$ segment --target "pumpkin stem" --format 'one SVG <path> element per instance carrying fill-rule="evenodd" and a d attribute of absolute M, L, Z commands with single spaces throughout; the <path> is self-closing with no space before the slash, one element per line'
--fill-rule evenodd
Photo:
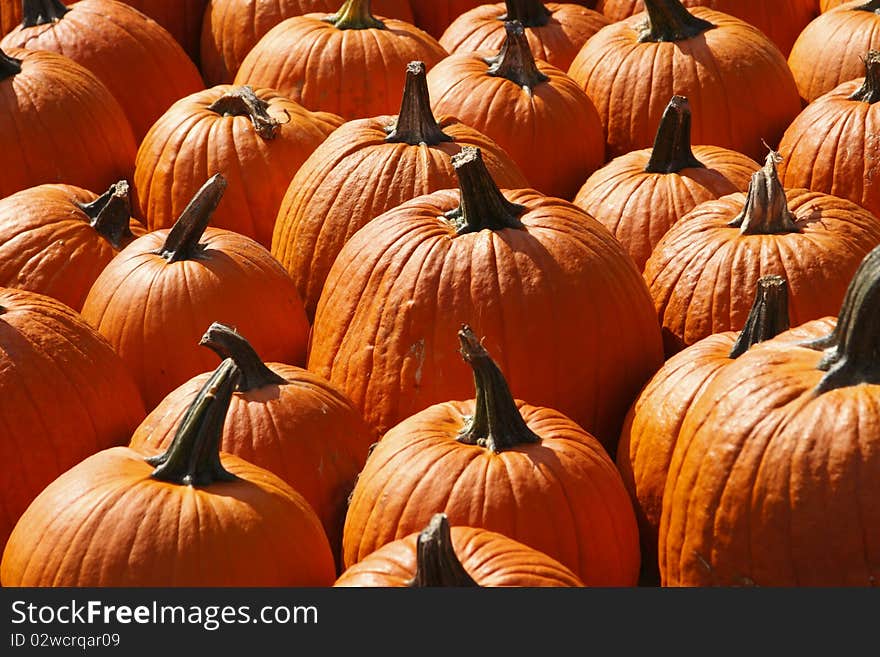
<path fill-rule="evenodd" d="M 224 423 L 233 392 L 240 375 L 239 370 L 232 359 L 225 359 L 202 387 L 184 414 L 171 444 L 165 453 L 145 459 L 147 463 L 156 467 L 150 476 L 155 479 L 188 486 L 207 486 L 219 481 L 232 481 L 238 478 L 224 468 L 220 459 L 220 447 Z"/>
<path fill-rule="evenodd" d="M 740 214 L 727 225 L 741 228 L 742 235 L 763 235 L 800 232 L 793 215 L 789 209 L 785 191 L 778 177 L 777 165 L 782 159 L 777 152 L 771 150 L 765 161 L 765 166 L 752 175 L 744 207 Z"/>
<path fill-rule="evenodd" d="M 736 359 L 755 345 L 773 338 L 789 329 L 789 310 L 788 303 L 789 299 L 787 282 L 784 277 L 773 275 L 762 276 L 758 281 L 758 288 L 754 302 L 744 328 L 740 333 L 729 355 L 730 359 Z"/>
<path fill-rule="evenodd" d="M 445 134 L 437 123 L 430 106 L 430 99 L 426 77 L 426 65 L 420 61 L 414 61 L 407 64 L 405 86 L 400 111 L 395 125 L 388 128 L 389 133 L 385 141 L 391 143 L 404 143 L 415 146 L 421 144 L 436 145 L 442 142 L 452 142 L 453 138 Z"/>
<path fill-rule="evenodd" d="M 427 527 L 420 532 L 417 541 L 417 567 L 415 575 L 408 583 L 408 587 L 474 587 L 478 586 L 463 567 L 454 550 L 448 518 L 444 513 L 437 513 L 431 519 Z"/>
<path fill-rule="evenodd" d="M 870 12 L 880 13 L 880 0 L 870 0 L 870 1 L 858 6 L 850 8 L 853 10 L 869 11 Z"/>
<path fill-rule="evenodd" d="M 197 192 L 170 230 L 162 248 L 158 253 L 170 263 L 191 259 L 195 257 L 201 249 L 199 242 L 210 221 L 212 215 L 219 203 L 227 186 L 227 182 L 224 176 L 218 173 L 211 177 Z"/>
<path fill-rule="evenodd" d="M 489 67 L 487 73 L 491 76 L 506 78 L 522 87 L 528 94 L 532 95 L 532 89 L 550 79 L 538 69 L 522 24 L 518 21 L 505 21 L 506 38 L 498 55 L 485 60 Z"/>
<path fill-rule="evenodd" d="M 681 4 L 680 0 L 643 0 L 648 16 L 639 36 L 639 42 L 677 42 L 693 38 L 706 31 L 715 27 L 712 23 L 694 16 Z"/>
<path fill-rule="evenodd" d="M 232 358 L 240 371 L 241 375 L 236 389 L 243 392 L 262 388 L 271 385 L 284 385 L 288 382 L 282 377 L 271 370 L 262 360 L 248 341 L 231 327 L 214 321 L 199 341 L 199 345 L 208 347 L 222 359 Z"/>
<path fill-rule="evenodd" d="M 77 204 L 90 219 L 90 225 L 118 251 L 134 238 L 130 228 L 131 208 L 128 183 L 124 179 L 110 186 L 107 192 L 88 204 Z"/>
<path fill-rule="evenodd" d="M 458 332 L 463 359 L 470 364 L 473 370 L 476 390 L 475 411 L 473 416 L 458 435 L 457 440 L 462 443 L 484 447 L 496 453 L 524 444 L 540 442 L 540 437 L 529 429 L 521 415 L 502 373 L 469 326 L 466 325 Z"/>
<path fill-rule="evenodd" d="M 0 81 L 18 74 L 21 72 L 22 68 L 21 69 L 22 60 L 17 59 L 9 56 L 0 48 Z"/>
<path fill-rule="evenodd" d="M 688 99 L 683 96 L 675 95 L 671 99 L 666 108 L 661 119 L 655 139 L 650 160 L 645 168 L 645 172 L 665 174 L 675 173 L 687 168 L 706 168 L 693 154 L 691 144 L 691 113 Z"/>
<path fill-rule="evenodd" d="M 346 0 L 338 12 L 331 16 L 325 17 L 324 21 L 330 23 L 340 30 L 357 29 L 386 29 L 385 24 L 373 16 L 370 10 L 370 0 Z"/>
<path fill-rule="evenodd" d="M 500 20 L 507 21 L 519 21 L 524 27 L 533 28 L 545 26 L 550 20 L 552 13 L 544 4 L 541 0 L 506 0 L 506 14 L 500 17 Z"/>
<path fill-rule="evenodd" d="M 849 97 L 849 99 L 868 103 L 872 104 L 880 100 L 880 51 L 876 50 L 869 50 L 863 61 L 864 61 L 866 72 L 864 81 L 861 87 Z"/>
<path fill-rule="evenodd" d="M 507 228 L 524 228 L 519 218 L 525 210 L 524 206 L 508 201 L 496 185 L 482 158 L 481 150 L 477 147 L 467 146 L 452 158 L 452 163 L 457 175 L 461 192 L 461 200 L 458 208 L 446 213 L 445 217 L 457 226 L 456 235 L 478 232 L 485 229 L 492 230 L 501 230 Z"/>
<path fill-rule="evenodd" d="M 61 19 L 70 9 L 59 0 L 23 0 L 22 5 L 22 10 L 23 20 L 21 24 L 23 28 L 28 28 L 55 22 Z"/>
<path fill-rule="evenodd" d="M 271 140 L 275 138 L 280 124 L 278 120 L 268 114 L 269 104 L 257 96 L 251 86 L 238 86 L 233 88 L 214 102 L 208 109 L 224 117 L 233 116 L 243 116 L 249 118 L 259 136 L 265 140 Z"/>

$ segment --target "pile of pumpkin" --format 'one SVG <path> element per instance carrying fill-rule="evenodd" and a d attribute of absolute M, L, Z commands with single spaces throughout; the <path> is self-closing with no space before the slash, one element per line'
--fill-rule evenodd
<path fill-rule="evenodd" d="M 180 0 L 0 0 L 0 462 L 0 583 L 5 586 L 718 586 L 873 586 L 880 572 L 880 254 L 880 0 L 604 0 L 557 4 L 531 0 Z"/>

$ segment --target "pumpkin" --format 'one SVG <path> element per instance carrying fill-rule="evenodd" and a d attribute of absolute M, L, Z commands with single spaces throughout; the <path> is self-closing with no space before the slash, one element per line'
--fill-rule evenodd
<path fill-rule="evenodd" d="M 523 26 L 517 21 L 505 22 L 507 37 L 500 52 L 459 53 L 448 57 L 429 71 L 428 84 L 434 112 L 453 115 L 496 141 L 520 166 L 532 187 L 548 195 L 570 200 L 574 197 L 585 178 L 604 163 L 605 153 L 602 123 L 592 101 L 564 72 L 533 57 Z M 560 128 L 561 124 L 577 138 L 568 138 Z"/>
<path fill-rule="evenodd" d="M 130 179 L 134 166 L 136 147 L 131 127 L 122 108 L 109 91 L 93 74 L 67 57 L 54 53 L 13 48 L 5 51 L 0 49 L 0 169 L 0 199 L 18 191 L 45 183 L 64 183 L 88 189 L 105 189 L 121 179 Z"/>
<path fill-rule="evenodd" d="M 823 13 L 841 5 L 849 1 L 850 0 L 820 0 L 820 11 Z"/>
<path fill-rule="evenodd" d="M 444 32 L 455 19 L 466 12 L 484 4 L 486 0 L 410 0 L 416 25 L 438 39 L 442 36 Z"/>
<path fill-rule="evenodd" d="M 783 189 L 777 173 L 778 154 L 771 151 L 763 168 L 754 174 L 747 194 L 737 193 L 700 204 L 673 226 L 660 241 L 645 266 L 644 275 L 662 325 L 668 356 L 711 334 L 735 329 L 746 321 L 757 280 L 763 275 L 776 274 L 788 280 L 791 296 L 791 321 L 795 325 L 834 314 L 861 259 L 880 242 L 880 221 L 869 212 L 848 200 L 803 189 Z"/>
<path fill-rule="evenodd" d="M 754 585 L 769 587 L 875 586 L 880 576 L 880 504 L 880 438 L 877 413 L 880 377 L 876 355 L 880 344 L 877 309 L 880 274 L 880 248 L 875 248 L 864 260 L 851 283 L 833 329 L 819 339 L 799 344 L 770 341 L 756 346 L 725 369 L 705 389 L 686 416 L 673 457 L 664 493 L 659 546 L 662 582 L 667 586 Z"/>
<path fill-rule="evenodd" d="M 51 482 L 26 510 L 13 531 L 0 564 L 0 582 L 5 586 L 109 587 L 330 586 L 335 578 L 331 549 L 316 514 L 302 496 L 272 472 L 219 450 L 225 417 L 239 373 L 232 359 L 225 359 L 205 383 L 191 403 L 168 451 L 148 457 L 129 447 L 113 447 L 90 456 Z"/>
<path fill-rule="evenodd" d="M 309 13 L 325 12 L 329 15 L 339 8 L 338 0 L 278 0 L 271 2 L 256 0 L 209 0 L 204 16 L 201 38 L 201 69 L 208 85 L 228 84 L 232 82 L 244 58 L 266 32 L 285 19 Z M 377 14 L 413 23 L 413 15 L 408 0 L 374 0 L 373 6 Z"/>
<path fill-rule="evenodd" d="M 609 157 L 615 157 L 652 145 L 654 127 L 658 124 L 667 102 L 674 95 L 684 95 L 692 101 L 694 113 L 693 138 L 695 143 L 726 147 L 756 159 L 762 157 L 764 142 L 775 147 L 785 129 L 802 108 L 794 80 L 779 49 L 758 29 L 726 14 L 700 7 L 687 11 L 678 0 L 646 0 L 647 12 L 603 28 L 584 45 L 567 73 L 584 88 L 598 109 L 605 131 Z"/>
<path fill-rule="evenodd" d="M 183 48 L 195 63 L 199 64 L 199 45 L 203 17 L 208 0 L 120 0 L 135 8 L 151 18 L 168 31 Z"/>
<path fill-rule="evenodd" d="M 307 500 L 319 517 L 335 554 L 341 552 L 342 529 L 348 498 L 357 475 L 363 468 L 373 437 L 349 400 L 325 380 L 301 368 L 281 363 L 264 363 L 247 340 L 228 326 L 215 322 L 208 329 L 199 343 L 216 352 L 222 358 L 233 358 L 241 374 L 226 417 L 220 449 L 277 474 Z M 170 393 L 147 417 L 133 434 L 129 446 L 140 451 L 166 451 L 173 441 L 175 433 L 193 397 L 211 375 L 205 372 L 193 378 Z"/>
<path fill-rule="evenodd" d="M 22 4 L 21 0 L 0 0 L 0 36 L 4 35 L 16 27 L 22 21 Z"/>
<path fill-rule="evenodd" d="M 439 513 L 434 515 L 423 530 L 387 544 L 346 570 L 335 582 L 334 587 L 560 587 L 582 587 L 583 583 L 567 568 L 547 555 L 498 533 L 475 527 L 450 527 L 447 514 Z"/>
<path fill-rule="evenodd" d="M 122 106 L 139 142 L 154 121 L 177 99 L 204 88 L 199 72 L 183 50 L 166 31 L 140 13 L 115 0 L 81 0 L 69 8 L 59 0 L 24 0 L 24 23 L 0 40 L 0 47 L 8 50 L 12 47 L 52 51 L 67 56 L 95 74 L 106 86 Z"/>
<path fill-rule="evenodd" d="M 236 84 L 274 88 L 310 109 L 332 112 L 349 119 L 391 114 L 397 109 L 405 81 L 401 71 L 413 60 L 423 61 L 430 68 L 448 54 L 433 37 L 404 21 L 377 18 L 370 13 L 370 0 L 347 0 L 335 15 L 312 14 L 286 19 L 266 33 L 247 55 L 234 79 Z"/>
<path fill-rule="evenodd" d="M 79 311 L 90 288 L 102 270 L 118 252 L 135 238 L 146 232 L 143 226 L 131 217 L 128 183 L 120 180 L 101 196 L 75 186 L 47 184 L 20 191 L 0 201 L 0 286 L 29 290 L 54 298 Z"/>
<path fill-rule="evenodd" d="M 266 249 L 253 240 L 232 231 L 207 227 L 213 211 L 221 200 L 226 183 L 222 175 L 217 173 L 200 189 L 172 228 L 150 232 L 127 245 L 105 268 L 90 289 L 82 310 L 83 317 L 108 339 L 130 369 L 149 409 L 153 409 L 171 390 L 212 367 L 212 356 L 197 346 L 205 327 L 215 320 L 237 327 L 268 360 L 293 364 L 304 363 L 309 325 L 292 280 Z"/>
<path fill-rule="evenodd" d="M 213 226 L 234 231 L 251 237 L 269 249 L 277 213 L 291 178 L 307 158 L 343 120 L 332 114 L 310 111 L 272 90 L 220 85 L 179 100 L 156 122 L 140 145 L 137 155 L 134 180 L 140 214 L 152 231 L 170 227 L 205 180 L 214 172 L 222 172 L 228 181 L 223 203 L 212 219 Z"/>
<path fill-rule="evenodd" d="M 761 166 L 743 154 L 719 147 L 703 145 L 691 147 L 691 114 L 689 100 L 682 96 L 673 96 L 662 116 L 652 148 L 635 151 L 616 158 L 592 174 L 581 187 L 573 202 L 608 228 L 623 245 L 639 269 L 643 270 L 646 262 L 657 243 L 675 222 L 701 203 L 738 191 L 747 191 L 752 173 Z"/>
<path fill-rule="evenodd" d="M 880 125 L 880 105 L 876 104 L 880 97 L 880 50 L 869 51 L 865 59 L 866 77 L 844 83 L 810 103 L 787 129 L 780 143 L 780 152 L 786 156 L 780 168 L 780 177 L 786 187 L 802 187 L 846 198 L 880 216 L 880 188 L 875 184 L 874 173 L 880 165 L 880 161 L 872 142 L 875 126 Z"/>
<path fill-rule="evenodd" d="M 527 187 L 528 183 L 517 165 L 498 145 L 484 135 L 453 117 L 440 116 L 438 121 L 431 112 L 424 62 L 411 62 L 406 69 L 406 84 L 398 116 L 382 116 L 348 122 L 334 133 L 307 159 L 291 181 L 276 220 L 271 252 L 291 274 L 304 301 L 307 314 L 312 320 L 326 278 L 335 259 L 347 241 L 370 220 L 412 198 L 456 186 L 456 177 L 450 158 L 468 145 L 480 148 L 487 166 L 502 186 L 512 188 Z"/>
<path fill-rule="evenodd" d="M 366 224 L 340 251 L 319 299 L 307 367 L 343 389 L 378 436 L 430 404 L 464 397 L 472 389 L 453 340 L 448 339 L 462 322 L 469 322 L 503 363 L 509 381 L 524 399 L 564 412 L 594 435 L 613 453 L 626 410 L 640 388 L 662 364 L 661 336 L 644 281 L 623 248 L 604 227 L 570 203 L 528 189 L 499 191 L 475 147 L 468 147 L 453 158 L 461 190 L 443 190 L 405 203 Z"/>
<path fill-rule="evenodd" d="M 0 451 L 4 466 L 0 471 L 0 487 L 3 503 L 0 507 L 0 550 L 23 512 L 44 487 L 66 470 L 93 453 L 123 443 L 145 415 L 145 410 L 138 390 L 123 363 L 108 344 L 69 307 L 49 297 L 28 291 L 0 288 L 0 389 L 4 390 L 0 418 L 3 429 Z"/>
<path fill-rule="evenodd" d="M 506 38 L 505 21 L 518 20 L 524 26 L 530 49 L 536 58 L 544 61 L 566 72 L 585 41 L 611 22 L 601 14 L 579 5 L 566 3 L 545 3 L 540 0 L 507 0 L 503 3 L 482 5 L 459 16 L 445 31 L 440 39 L 441 45 L 451 54 L 486 50 L 497 51 L 502 47 Z"/>
<path fill-rule="evenodd" d="M 637 527 L 632 506 L 615 466 L 599 442 L 565 415 L 551 408 L 532 405 L 513 397 L 504 376 L 472 330 L 466 326 L 460 330 L 461 355 L 472 366 L 476 398 L 435 404 L 404 420 L 383 436 L 371 453 L 353 491 L 345 524 L 343 540 L 345 565 L 349 567 L 390 542 L 420 530 L 436 512 L 446 513 L 451 524 L 478 527 L 500 533 L 542 552 L 571 569 L 587 586 L 632 586 L 638 579 L 639 555 Z"/>
<path fill-rule="evenodd" d="M 801 97 L 808 103 L 843 83 L 862 76 L 864 72 L 864 64 L 862 58 L 867 51 L 880 48 L 880 0 L 863 1 L 857 0 L 843 5 L 816 18 L 805 27 L 792 48 L 788 61 Z"/>

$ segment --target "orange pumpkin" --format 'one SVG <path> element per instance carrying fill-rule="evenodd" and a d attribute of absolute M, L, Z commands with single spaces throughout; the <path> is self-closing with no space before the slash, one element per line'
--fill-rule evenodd
<path fill-rule="evenodd" d="M 4 35 L 16 27 L 22 21 L 22 4 L 21 0 L 0 0 L 0 36 Z"/>
<path fill-rule="evenodd" d="M 820 11 L 823 13 L 843 4 L 850 0 L 820 0 Z"/>
<path fill-rule="evenodd" d="M 121 0 L 153 19 L 170 33 L 183 48 L 195 63 L 199 63 L 199 44 L 203 17 L 208 0 Z"/>
<path fill-rule="evenodd" d="M 416 25 L 438 39 L 455 19 L 466 12 L 484 4 L 486 0 L 410 0 L 415 19 Z"/>

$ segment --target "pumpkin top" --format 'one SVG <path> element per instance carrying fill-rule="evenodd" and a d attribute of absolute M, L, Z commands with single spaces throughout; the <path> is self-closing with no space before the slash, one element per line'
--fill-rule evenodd
<path fill-rule="evenodd" d="M 370 9 L 370 0 L 345 0 L 344 4 L 336 14 L 327 17 L 322 20 L 331 24 L 339 30 L 357 29 L 386 29 L 385 24 L 373 16 Z"/>
<path fill-rule="evenodd" d="M 23 0 L 22 5 L 22 27 L 27 28 L 52 23 L 61 19 L 70 9 L 59 0 Z"/>
<path fill-rule="evenodd" d="M 286 385 L 288 381 L 271 370 L 262 360 L 248 341 L 231 327 L 214 321 L 198 343 L 202 346 L 206 346 L 216 353 L 221 359 L 232 359 L 240 371 L 240 375 L 236 389 L 243 392 L 259 389 L 271 385 Z"/>
<path fill-rule="evenodd" d="M 22 68 L 21 69 L 22 60 L 17 59 L 9 56 L 0 48 L 0 82 L 21 72 Z"/>
<path fill-rule="evenodd" d="M 677 42 L 693 38 L 706 31 L 715 27 L 712 23 L 693 15 L 681 4 L 680 0 L 644 0 L 647 15 L 647 19 L 639 35 L 639 42 Z"/>
<path fill-rule="evenodd" d="M 393 126 L 389 126 L 386 141 L 390 143 L 406 143 L 410 145 L 426 144 L 431 145 L 453 141 L 452 137 L 444 133 L 437 123 L 431 108 L 427 80 L 426 66 L 421 60 L 408 63 L 406 70 L 406 79 L 400 111 L 397 120 Z"/>
<path fill-rule="evenodd" d="M 773 338 L 789 329 L 789 299 L 787 282 L 785 278 L 775 275 L 770 275 L 759 278 L 755 300 L 744 327 L 737 338 L 729 355 L 730 359 L 736 359 L 755 345 Z"/>
<path fill-rule="evenodd" d="M 861 87 L 849 97 L 851 100 L 864 102 L 872 104 L 880 100 L 880 51 L 876 50 L 870 50 L 865 57 L 864 62 L 866 71 L 864 81 Z"/>
<path fill-rule="evenodd" d="M 532 89 L 541 84 L 549 81 L 549 77 L 540 71 L 537 66 L 525 33 L 523 25 L 518 21 L 505 21 L 506 38 L 498 55 L 485 60 L 489 67 L 487 73 L 491 76 L 505 78 L 517 84 L 530 94 Z"/>
<path fill-rule="evenodd" d="M 663 174 L 676 173 L 686 168 L 705 168 L 693 153 L 691 143 L 691 113 L 688 99 L 684 96 L 674 95 L 668 104 L 661 119 L 655 139 L 650 159 L 645 168 L 645 173 L 659 173 Z"/>
<path fill-rule="evenodd" d="M 121 249 L 134 237 L 130 227 L 131 207 L 128 181 L 122 180 L 110 186 L 107 192 L 88 204 L 77 204 L 89 218 L 91 226 L 117 250 Z"/>
<path fill-rule="evenodd" d="M 447 213 L 445 217 L 457 226 L 456 233 L 460 235 L 485 230 L 501 230 L 507 228 L 523 229 L 523 226 L 519 218 L 525 211 L 525 207 L 508 201 L 496 185 L 483 160 L 481 150 L 476 147 L 466 146 L 451 159 L 458 178 L 461 192 L 461 200 L 458 208 Z"/>
<path fill-rule="evenodd" d="M 280 122 L 268 113 L 269 103 L 258 97 L 252 87 L 246 85 L 232 88 L 208 107 L 208 110 L 223 116 L 243 116 L 249 118 L 259 136 L 265 140 L 271 140 L 276 137 Z"/>
<path fill-rule="evenodd" d="M 741 228 L 742 235 L 763 235 L 800 232 L 795 222 L 795 218 L 788 207 L 785 191 L 778 176 L 777 164 L 783 160 L 778 153 L 771 150 L 766 158 L 764 167 L 753 174 L 743 210 L 729 225 Z"/>
<path fill-rule="evenodd" d="M 211 177 L 197 192 L 170 230 L 159 254 L 170 263 L 196 258 L 202 248 L 199 242 L 210 221 L 212 215 L 219 204 L 227 185 L 226 177 L 218 173 Z"/>
<path fill-rule="evenodd" d="M 468 574 L 454 550 L 448 518 L 444 513 L 436 513 L 420 533 L 417 540 L 417 566 L 415 575 L 407 585 L 411 587 L 474 587 L 479 585 Z"/>
<path fill-rule="evenodd" d="M 519 21 L 524 27 L 533 28 L 545 26 L 550 20 L 552 13 L 544 4 L 541 0 L 506 0 L 506 14 L 501 16 L 499 20 L 506 21 Z"/>

